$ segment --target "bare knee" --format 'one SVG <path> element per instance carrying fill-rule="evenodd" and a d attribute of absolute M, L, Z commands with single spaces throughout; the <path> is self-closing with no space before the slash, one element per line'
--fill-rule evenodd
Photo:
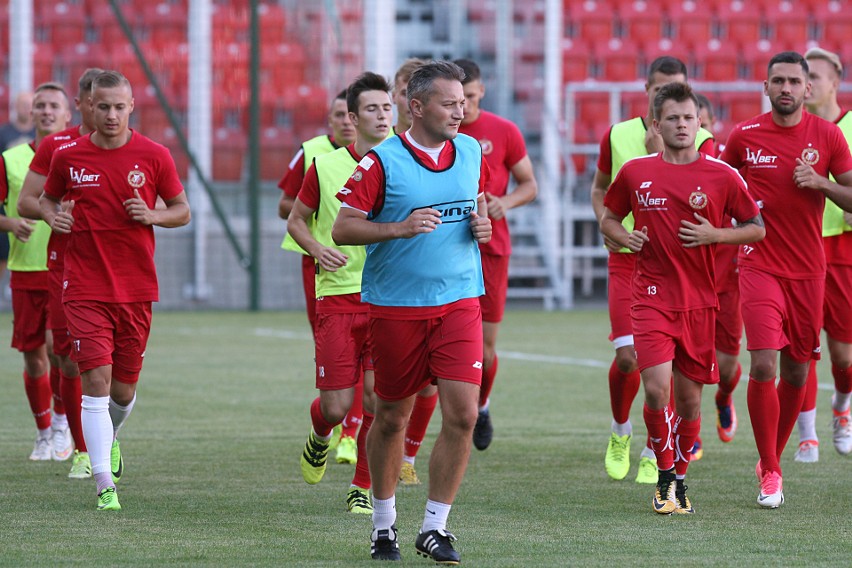
<path fill-rule="evenodd" d="M 628 349 L 620 349 L 616 351 L 615 361 L 617 369 L 622 373 L 626 374 L 634 372 L 638 369 L 638 365 L 635 353 L 632 348 Z"/>

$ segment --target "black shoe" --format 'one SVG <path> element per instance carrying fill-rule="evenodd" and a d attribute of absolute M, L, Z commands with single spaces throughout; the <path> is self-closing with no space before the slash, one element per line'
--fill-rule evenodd
<path fill-rule="evenodd" d="M 479 450 L 484 450 L 488 448 L 493 438 L 493 428 L 488 410 L 479 410 L 478 417 L 473 432 L 473 442 L 475 447 Z"/>
<path fill-rule="evenodd" d="M 373 530 L 371 537 L 371 557 L 376 560 L 401 561 L 401 556 L 397 540 L 397 530 L 394 524 L 390 529 Z"/>
<path fill-rule="evenodd" d="M 687 486 L 685 485 L 684 480 L 677 480 L 675 492 L 677 509 L 674 512 L 678 514 L 693 514 L 695 511 L 689 499 L 686 495 Z"/>
<path fill-rule="evenodd" d="M 460 555 L 454 549 L 451 543 L 457 540 L 455 536 L 442 529 L 438 529 L 419 534 L 415 543 L 415 547 L 418 554 L 433 560 L 438 564 L 451 565 L 457 565 L 460 561 Z"/>

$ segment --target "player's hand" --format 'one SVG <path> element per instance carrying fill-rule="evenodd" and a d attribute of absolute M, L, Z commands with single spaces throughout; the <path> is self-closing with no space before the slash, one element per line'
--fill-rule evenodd
<path fill-rule="evenodd" d="M 655 129 L 651 127 L 646 130 L 645 139 L 645 147 L 648 154 L 658 153 L 663 151 L 664 145 L 662 137 L 657 133 Z"/>
<path fill-rule="evenodd" d="M 35 221 L 24 218 L 13 218 L 14 226 L 10 232 L 19 242 L 27 243 L 35 227 Z"/>
<path fill-rule="evenodd" d="M 346 265 L 349 257 L 333 247 L 323 247 L 323 248 L 320 254 L 316 259 L 320 266 L 325 270 L 329 272 L 335 272 L 340 268 Z"/>
<path fill-rule="evenodd" d="M 123 203 L 128 214 L 131 219 L 144 225 L 151 225 L 155 224 L 154 215 L 140 195 L 137 189 L 134 189 L 134 197 L 127 200 Z"/>
<path fill-rule="evenodd" d="M 685 248 L 693 248 L 699 246 L 711 244 L 716 242 L 716 228 L 705 218 L 697 213 L 694 213 L 694 217 L 699 222 L 695 223 L 686 220 L 682 220 L 678 233 L 679 237 L 683 242 Z"/>
<path fill-rule="evenodd" d="M 435 209 L 428 208 L 418 209 L 413 211 L 406 220 L 402 222 L 402 238 L 411 238 L 419 234 L 430 233 L 436 229 L 441 223 L 441 212 Z"/>
<path fill-rule="evenodd" d="M 484 244 L 490 241 L 492 233 L 491 219 L 487 217 L 480 217 L 475 211 L 471 211 L 471 216 L 470 227 L 474 238 L 479 244 Z"/>
<path fill-rule="evenodd" d="M 628 237 L 627 247 L 633 252 L 636 253 L 641 251 L 645 243 L 649 241 L 647 226 L 643 226 L 641 230 L 635 230 L 630 233 Z"/>
<path fill-rule="evenodd" d="M 74 199 L 69 201 L 63 201 L 60 206 L 60 210 L 54 218 L 51 227 L 54 232 L 62 234 L 69 234 L 74 223 L 74 218 L 72 213 L 75 203 Z"/>
<path fill-rule="evenodd" d="M 488 210 L 488 215 L 490 219 L 497 220 L 503 219 L 505 217 L 507 209 L 502 199 L 489 193 L 485 193 Z"/>
<path fill-rule="evenodd" d="M 847 225 L 852 225 L 852 213 L 844 211 L 843 213 L 843 217 L 844 221 Z"/>
<path fill-rule="evenodd" d="M 823 184 L 826 179 L 818 174 L 814 169 L 799 158 L 796 158 L 797 167 L 794 170 L 793 178 L 798 188 L 806 188 L 820 190 L 823 188 Z"/>
<path fill-rule="evenodd" d="M 618 253 L 624 246 L 621 244 L 605 235 L 602 234 L 604 244 L 608 251 L 614 253 Z"/>

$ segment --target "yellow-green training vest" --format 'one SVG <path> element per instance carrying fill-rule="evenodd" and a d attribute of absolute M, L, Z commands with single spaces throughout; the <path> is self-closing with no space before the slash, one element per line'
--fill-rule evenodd
<path fill-rule="evenodd" d="M 304 142 L 301 147 L 304 157 L 304 173 L 307 172 L 316 157 L 332 152 L 338 148 L 328 135 L 321 135 Z M 281 249 L 297 252 L 304 255 L 309 254 L 302 249 L 288 233 L 287 233 L 281 245 Z M 315 222 L 312 218 L 308 224 L 308 228 L 313 232 L 315 226 Z"/>
<path fill-rule="evenodd" d="M 852 226 L 846 223 L 843 216 L 843 210 L 831 200 L 826 199 L 823 222 L 823 237 L 830 237 L 839 235 L 845 232 L 852 231 Z M 852 144 L 852 111 L 847 111 L 841 119 L 836 123 L 843 133 L 848 143 Z M 829 178 L 834 180 L 833 175 Z"/>
<path fill-rule="evenodd" d="M 645 137 L 647 129 L 641 116 L 618 123 L 612 126 L 609 139 L 611 154 L 611 182 L 615 180 L 616 175 L 628 160 L 643 156 L 648 154 L 645 144 Z M 695 140 L 696 149 L 700 148 L 702 144 L 713 137 L 712 133 L 700 127 Z M 628 232 L 632 232 L 634 225 L 633 216 L 631 212 L 623 219 L 622 224 Z M 623 248 L 620 252 L 631 252 L 628 248 Z"/>
<path fill-rule="evenodd" d="M 323 270 L 318 264 L 316 279 L 316 297 L 334 296 L 361 292 L 361 279 L 366 256 L 365 246 L 340 246 L 335 244 L 331 236 L 332 228 L 342 203 L 335 197 L 356 169 L 358 162 L 352 155 L 348 148 L 339 148 L 333 152 L 316 157 L 314 161 L 319 183 L 319 206 L 314 217 L 315 219 L 314 238 L 323 245 L 333 247 L 348 256 L 347 264 L 334 272 Z"/>
<path fill-rule="evenodd" d="M 47 270 L 47 247 L 51 231 L 49 226 L 43 221 L 39 220 L 35 222 L 34 230 L 26 243 L 20 241 L 9 233 L 10 249 L 7 268 L 11 271 L 28 272 L 38 272 Z M 3 152 L 2 157 L 5 164 L 8 192 L 6 204 L 6 215 L 11 218 L 20 218 L 17 209 L 18 200 L 24 180 L 35 152 L 29 144 L 21 144 Z"/>

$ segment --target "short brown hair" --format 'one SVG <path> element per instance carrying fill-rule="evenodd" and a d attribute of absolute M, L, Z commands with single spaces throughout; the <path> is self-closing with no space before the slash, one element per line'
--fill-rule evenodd
<path fill-rule="evenodd" d="M 410 58 L 405 60 L 395 73 L 394 78 L 394 89 L 401 82 L 408 83 L 413 72 L 418 68 L 427 62 L 419 58 Z"/>
<path fill-rule="evenodd" d="M 124 75 L 117 71 L 111 70 L 103 71 L 95 76 L 92 81 L 92 91 L 98 88 L 114 88 L 124 86 L 132 89 L 130 82 Z"/>
<path fill-rule="evenodd" d="M 654 99 L 654 118 L 659 121 L 661 117 L 662 107 L 667 100 L 672 100 L 676 102 L 683 102 L 687 100 L 693 100 L 697 112 L 699 108 L 699 103 L 697 98 L 691 87 L 688 84 L 680 82 L 673 82 L 666 84 L 659 90 Z"/>

